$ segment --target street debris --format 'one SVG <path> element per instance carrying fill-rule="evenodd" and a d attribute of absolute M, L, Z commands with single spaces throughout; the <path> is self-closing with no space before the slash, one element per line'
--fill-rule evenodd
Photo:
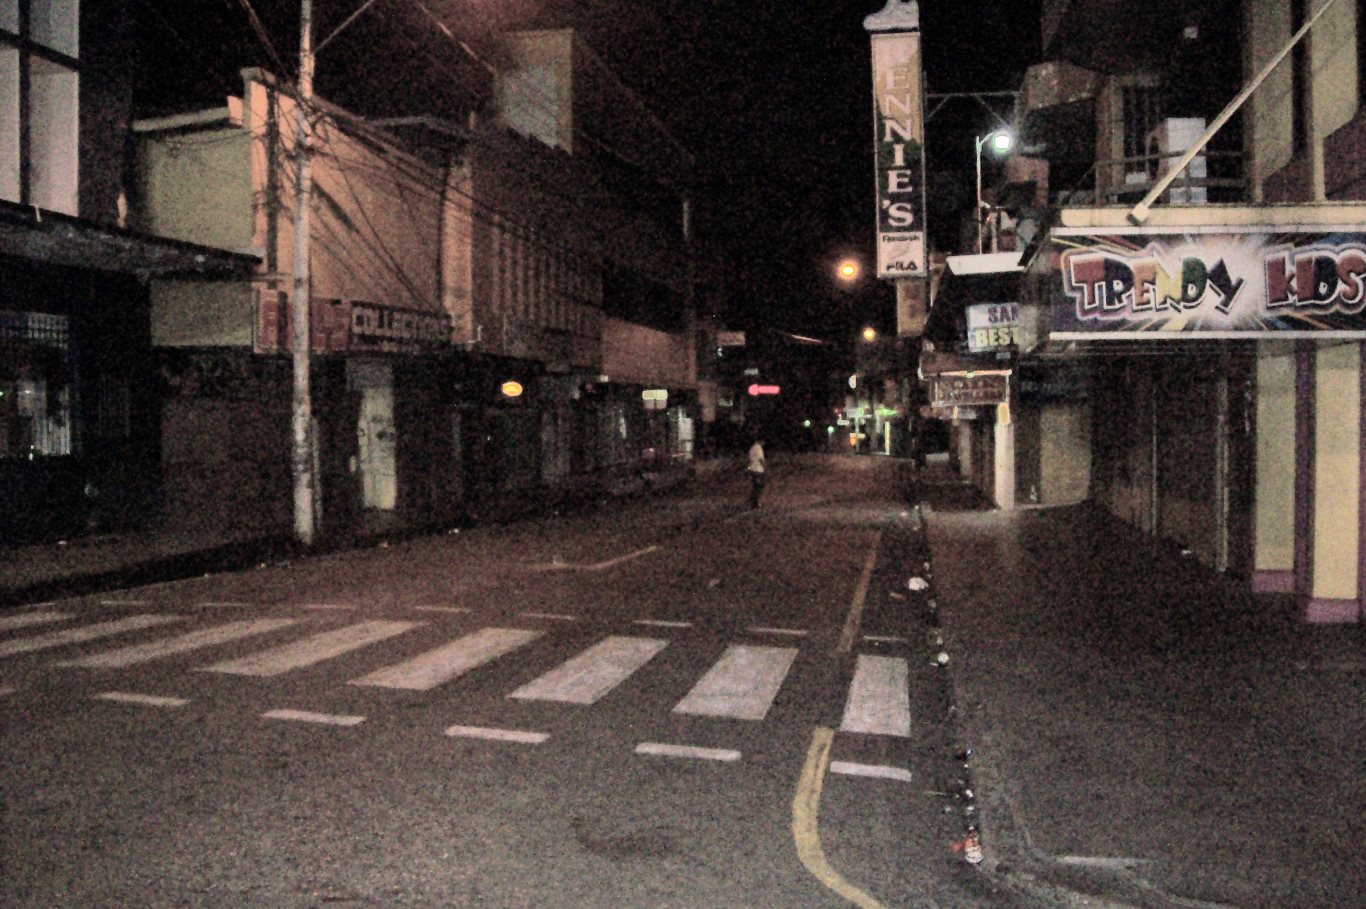
<path fill-rule="evenodd" d="M 949 662 L 949 657 L 948 653 L 944 651 L 940 651 L 935 658 L 935 663 L 940 666 L 946 666 Z"/>
<path fill-rule="evenodd" d="M 711 578 L 707 583 L 707 587 L 710 589 L 714 589 L 719 586 L 721 582 L 721 578 Z"/>
<path fill-rule="evenodd" d="M 889 596 L 894 599 L 903 601 L 906 600 L 906 596 L 898 592 L 894 591 L 889 591 Z"/>
<path fill-rule="evenodd" d="M 908 589 L 917 592 L 923 591 L 929 588 L 928 582 L 922 577 L 917 576 L 908 579 L 907 584 Z"/>
<path fill-rule="evenodd" d="M 974 832 L 953 844 L 953 851 L 962 854 L 964 859 L 971 864 L 979 864 L 983 861 L 984 855 L 979 836 Z"/>

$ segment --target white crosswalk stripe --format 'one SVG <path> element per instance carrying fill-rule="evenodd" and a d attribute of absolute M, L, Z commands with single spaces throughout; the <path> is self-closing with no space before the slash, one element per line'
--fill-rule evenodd
<path fill-rule="evenodd" d="M 145 662 L 226 643 L 276 630 L 296 624 L 298 620 L 277 618 L 238 621 L 199 630 L 183 635 L 117 649 L 80 658 L 58 662 L 57 665 L 90 668 L 123 668 Z"/>
<path fill-rule="evenodd" d="M 784 648 L 731 645 L 720 659 L 673 709 L 674 713 L 753 720 L 762 720 L 766 715 L 784 680 L 798 652 L 795 648 Z"/>
<path fill-rule="evenodd" d="M 754 721 L 766 720 L 795 663 L 798 648 L 731 643 L 672 707 L 673 714 Z M 593 705 L 646 674 L 652 660 L 674 644 L 668 638 L 610 634 L 517 687 L 506 696 L 517 701 Z M 525 659 L 533 642 L 555 640 L 552 632 L 505 627 L 485 627 L 351 679 L 348 685 L 427 692 L 497 660 Z M 426 625 L 420 621 L 365 620 L 305 636 L 240 656 L 196 667 L 197 671 L 266 678 L 312 667 Z M 909 663 L 905 657 L 858 655 L 838 728 L 845 733 L 910 737 L 912 726 L 909 692 Z M 314 620 L 297 616 L 247 619 L 217 623 L 154 640 L 111 646 L 99 652 L 55 659 L 52 666 L 121 669 L 292 628 Z M 184 620 L 184 616 L 143 614 L 0 642 L 0 658 L 87 642 Z M 66 613 L 35 612 L 6 618 L 26 620 L 28 626 L 71 619 Z M 849 766 L 843 773 L 900 777 L 899 773 Z M 13 686 L 0 688 L 0 694 L 14 694 Z M 27 627 L 11 621 L 10 627 Z"/>
<path fill-rule="evenodd" d="M 486 628 L 399 664 L 381 669 L 349 682 L 354 685 L 417 690 L 429 690 L 524 646 L 542 635 L 541 632 L 500 628 Z"/>
<path fill-rule="evenodd" d="M 588 705 L 594 703 L 627 679 L 667 646 L 669 642 L 658 639 L 614 636 L 609 637 L 560 666 L 516 690 L 509 696 L 514 699 L 553 701 Z"/>
<path fill-rule="evenodd" d="M 238 659 L 229 660 L 205 667 L 201 671 L 259 677 L 270 677 L 313 665 L 400 634 L 417 627 L 424 623 L 374 620 L 358 623 L 331 631 L 317 634 L 293 643 L 270 649 Z"/>
<path fill-rule="evenodd" d="M 902 658 L 862 655 L 857 658 L 855 671 L 841 725 L 841 731 L 910 737 L 911 725 L 907 660 Z"/>
<path fill-rule="evenodd" d="M 14 615 L 0 617 L 0 631 L 14 630 L 40 624 L 46 624 L 69 620 L 74 617 L 70 613 L 38 611 Z"/>
<path fill-rule="evenodd" d="M 179 621 L 182 617 L 175 615 L 156 615 L 144 614 L 46 634 L 0 643 L 0 657 L 5 657 L 91 641 L 132 631 L 142 630 L 164 624 Z"/>

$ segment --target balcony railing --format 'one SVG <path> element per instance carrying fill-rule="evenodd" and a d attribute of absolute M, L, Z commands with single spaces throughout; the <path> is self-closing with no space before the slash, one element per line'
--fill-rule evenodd
<path fill-rule="evenodd" d="M 1053 203 L 1059 206 L 1133 205 L 1142 200 L 1171 167 L 1175 165 L 1185 152 L 1172 152 L 1096 161 L 1073 189 L 1056 194 Z M 1243 152 L 1205 149 L 1170 184 L 1156 202 L 1163 205 L 1196 205 L 1246 202 L 1249 198 L 1248 180 L 1243 172 Z"/>

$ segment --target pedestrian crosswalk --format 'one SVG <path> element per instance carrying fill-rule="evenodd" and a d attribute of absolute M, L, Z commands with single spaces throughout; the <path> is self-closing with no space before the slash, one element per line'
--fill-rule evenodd
<path fill-rule="evenodd" d="M 105 640 L 195 619 L 173 614 L 142 614 L 49 630 L 81 619 L 63 611 L 35 611 L 0 618 L 0 682 L 7 682 L 4 658 L 42 654 L 48 666 L 97 670 L 124 670 L 180 657 L 187 671 L 267 680 L 345 662 L 373 645 L 394 641 L 385 651 L 406 650 L 396 661 L 346 679 L 348 686 L 426 692 L 457 683 L 462 676 L 499 661 L 518 660 L 513 666 L 537 665 L 539 674 L 510 683 L 506 700 L 591 706 L 646 674 L 664 651 L 682 645 L 664 636 L 608 634 L 546 669 L 544 653 L 535 646 L 556 640 L 550 631 L 500 626 L 478 627 L 431 647 L 434 628 L 429 622 L 386 619 L 351 621 L 344 617 L 286 616 L 223 621 L 127 644 Z M 799 648 L 731 642 L 703 669 L 690 657 L 693 677 L 679 677 L 676 663 L 665 680 L 652 676 L 648 688 L 653 693 L 676 683 L 671 712 L 680 716 L 752 722 L 765 721 L 798 662 Z M 908 738 L 913 730 L 907 658 L 860 654 L 854 663 L 839 729 L 849 733 Z M 270 718 L 353 726 L 364 719 L 279 709 L 262 715 Z M 183 700 L 133 692 L 104 692 L 99 699 L 131 704 L 180 707 Z M 105 648 L 63 657 L 42 652 L 92 643 Z M 491 737 L 491 732 L 476 734 L 473 727 L 451 727 L 448 736 Z M 213 648 L 236 647 L 240 654 L 214 661 Z M 651 622 L 651 629 L 687 628 L 687 623 Z M 14 694 L 14 687 L 0 684 L 0 692 Z M 288 640 L 256 641 L 269 636 Z"/>

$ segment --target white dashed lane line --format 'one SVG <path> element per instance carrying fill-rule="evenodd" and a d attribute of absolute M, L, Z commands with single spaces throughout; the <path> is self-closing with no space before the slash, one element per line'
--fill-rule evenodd
<path fill-rule="evenodd" d="M 884 779 L 908 783 L 912 781 L 911 771 L 903 768 L 885 765 L 877 765 L 840 761 L 832 761 L 829 766 L 830 772 L 842 775 Z"/>
<path fill-rule="evenodd" d="M 505 742 L 521 744 L 540 744 L 545 742 L 550 736 L 546 733 L 523 730 L 455 725 L 445 729 L 445 736 L 456 738 L 465 738 Z"/>
<path fill-rule="evenodd" d="M 346 727 L 354 727 L 366 721 L 364 716 L 330 714 L 290 709 L 276 709 L 262 714 L 262 718 Z"/>
<path fill-rule="evenodd" d="M 734 762 L 740 760 L 741 752 L 737 750 L 647 742 L 643 742 L 636 747 L 635 753 L 643 755 L 717 761 L 718 762 Z"/>
<path fill-rule="evenodd" d="M 112 702 L 164 708 L 177 708 L 182 707 L 190 703 L 188 699 L 173 697 L 115 691 L 109 691 L 90 696 L 92 699 Z"/>

